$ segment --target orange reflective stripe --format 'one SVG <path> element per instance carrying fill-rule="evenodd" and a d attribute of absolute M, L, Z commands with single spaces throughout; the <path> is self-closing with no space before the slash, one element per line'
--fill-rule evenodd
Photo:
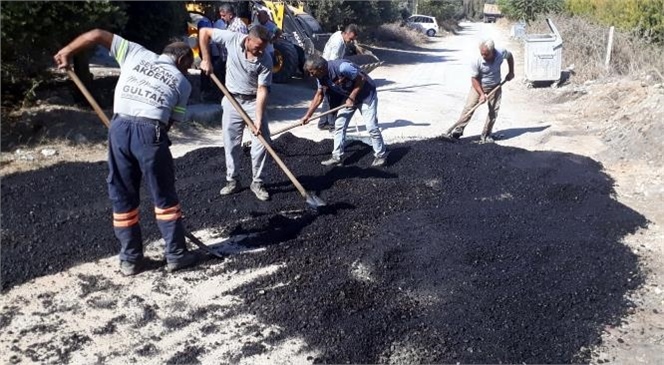
<path fill-rule="evenodd" d="M 176 220 L 181 217 L 181 212 L 175 212 L 177 213 L 165 214 L 157 214 L 156 217 L 157 220 L 168 221 Z"/>
<path fill-rule="evenodd" d="M 168 221 L 178 220 L 181 216 L 180 205 L 178 204 L 174 206 L 167 208 L 161 208 L 155 207 L 155 214 L 157 220 Z"/>
<path fill-rule="evenodd" d="M 159 215 L 160 214 L 174 213 L 180 211 L 180 206 L 179 204 L 175 205 L 175 206 L 167 208 L 161 208 L 155 207 L 155 214 Z"/>
<path fill-rule="evenodd" d="M 129 212 L 123 213 L 113 213 L 113 218 L 119 220 L 126 220 L 138 215 L 139 211 L 138 208 L 135 209 Z"/>
<path fill-rule="evenodd" d="M 114 219 L 113 223 L 114 227 L 129 227 L 138 223 L 139 219 L 139 218 L 137 214 L 134 218 L 126 220 L 116 220 Z"/>

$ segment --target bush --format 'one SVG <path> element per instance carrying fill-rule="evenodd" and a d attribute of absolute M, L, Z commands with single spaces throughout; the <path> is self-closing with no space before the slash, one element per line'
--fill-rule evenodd
<path fill-rule="evenodd" d="M 95 28 L 99 28 L 118 33 L 130 40 L 138 42 L 159 54 L 172 36 L 186 35 L 186 25 L 187 15 L 183 2 L 120 2 L 98 1 L 73 2 L 61 1 L 42 1 L 40 2 L 2 2 L 1 21 L 2 86 L 3 102 L 11 99 L 13 103 L 23 101 L 27 94 L 48 77 L 47 70 L 54 65 L 52 57 L 56 52 L 80 34 Z M 91 79 L 88 68 L 88 52 L 82 52 L 74 57 L 76 72 L 89 87 Z"/>
<path fill-rule="evenodd" d="M 527 22 L 530 22 L 536 19 L 538 15 L 562 11 L 564 7 L 564 0 L 498 0 L 497 3 L 499 6 L 502 14 L 512 20 L 523 20 Z"/>
<path fill-rule="evenodd" d="M 116 29 L 124 25 L 126 18 L 124 13 L 119 6 L 108 2 L 3 2 L 1 15 L 2 27 L 2 82 L 36 76 L 48 67 L 53 65 L 52 55 L 80 33 L 97 27 Z"/>
<path fill-rule="evenodd" d="M 378 27 L 373 30 L 371 35 L 375 42 L 394 42 L 412 46 L 415 45 L 427 42 L 428 37 L 423 33 L 401 25 L 401 22 L 394 22 L 396 23 L 385 24 Z"/>
<path fill-rule="evenodd" d="M 568 12 L 571 15 L 588 17 L 604 25 L 612 25 L 624 30 L 630 31 L 634 31 L 650 42 L 657 43 L 664 43 L 664 0 L 566 0 L 565 4 L 565 8 Z"/>
<path fill-rule="evenodd" d="M 308 11 L 320 22 L 324 29 L 332 32 L 342 28 L 349 24 L 354 23 L 359 25 L 364 28 L 370 28 L 377 27 L 383 24 L 396 21 L 402 17 L 398 1 L 349 1 L 327 0 L 308 2 Z"/>
<path fill-rule="evenodd" d="M 569 65 L 574 64 L 575 80 L 582 82 L 611 75 L 627 75 L 638 76 L 656 69 L 664 73 L 664 60 L 661 56 L 663 51 L 661 46 L 647 43 L 638 33 L 617 30 L 614 34 L 614 41 L 610 65 L 608 69 L 604 67 L 609 27 L 582 17 L 571 17 L 563 15 L 551 16 L 551 18 L 561 34 L 563 41 L 563 65 Z M 549 31 L 544 20 L 533 23 L 527 33 L 548 33 Z"/>
<path fill-rule="evenodd" d="M 464 13 L 464 8 L 459 0 L 440 0 L 438 1 L 426 0 L 420 2 L 418 6 L 418 11 L 420 14 L 432 16 L 436 17 L 437 22 L 440 25 L 451 20 L 463 17 Z"/>

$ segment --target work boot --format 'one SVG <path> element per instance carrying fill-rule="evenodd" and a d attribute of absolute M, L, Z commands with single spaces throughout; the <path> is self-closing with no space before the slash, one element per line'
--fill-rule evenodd
<path fill-rule="evenodd" d="M 258 199 L 262 201 L 266 201 L 270 198 L 269 194 L 265 188 L 264 187 L 262 183 L 256 182 L 252 182 L 250 186 L 250 190 L 255 194 Z"/>
<path fill-rule="evenodd" d="M 342 164 L 342 162 L 340 158 L 332 156 L 330 159 L 322 161 L 321 164 L 325 166 L 341 166 Z"/>
<path fill-rule="evenodd" d="M 172 272 L 193 266 L 199 261 L 201 257 L 199 253 L 190 251 L 187 251 L 178 261 L 172 262 L 168 262 L 166 268 L 167 272 Z"/>
<path fill-rule="evenodd" d="M 127 261 L 121 261 L 120 264 L 120 269 L 121 273 L 125 276 L 132 276 L 137 274 L 141 272 L 143 268 L 142 261 L 138 260 L 140 261 L 133 262 Z"/>
<path fill-rule="evenodd" d="M 220 191 L 220 195 L 224 196 L 225 195 L 229 195 L 239 191 L 240 187 L 239 183 L 235 180 L 230 180 L 232 181 L 227 181 L 227 184 Z"/>

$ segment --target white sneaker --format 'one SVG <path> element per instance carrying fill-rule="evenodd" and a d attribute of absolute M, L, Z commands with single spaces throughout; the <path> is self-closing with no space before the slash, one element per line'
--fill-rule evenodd
<path fill-rule="evenodd" d="M 255 194 L 258 199 L 262 201 L 266 201 L 270 198 L 269 194 L 265 188 L 264 187 L 262 183 L 252 182 L 250 186 L 250 190 Z"/>
<path fill-rule="evenodd" d="M 232 180 L 227 182 L 226 186 L 223 187 L 220 191 L 220 195 L 229 195 L 238 191 L 239 191 L 240 187 L 239 183 L 235 180 Z"/>

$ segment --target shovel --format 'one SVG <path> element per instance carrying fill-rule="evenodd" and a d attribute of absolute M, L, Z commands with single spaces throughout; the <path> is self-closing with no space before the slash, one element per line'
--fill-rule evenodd
<path fill-rule="evenodd" d="M 271 137 L 277 135 L 298 127 L 302 126 L 304 125 L 298 122 L 282 128 L 270 133 Z M 308 121 L 312 121 L 333 113 L 345 107 L 345 105 L 340 106 L 311 117 Z M 246 148 L 251 147 L 251 140 L 244 142 L 242 146 Z"/>
<path fill-rule="evenodd" d="M 322 117 L 333 113 L 346 107 L 346 105 L 341 105 L 337 107 L 324 112 L 310 118 L 307 120 L 310 122 L 314 120 L 318 119 Z M 290 130 L 298 127 L 304 125 L 299 122 L 298 122 L 282 128 L 270 133 L 272 136 L 283 133 Z"/>
<path fill-rule="evenodd" d="M 77 86 L 91 105 L 98 116 L 106 127 L 110 127 L 110 122 L 109 120 L 92 95 L 90 93 L 82 82 L 78 77 L 71 69 L 67 69 L 67 74 Z M 185 229 L 185 236 L 192 242 L 200 248 L 212 255 L 219 258 L 224 258 L 223 255 L 215 251 L 201 241 L 192 234 Z"/>
<path fill-rule="evenodd" d="M 503 80 L 503 81 L 487 94 L 486 100 L 488 101 L 507 81 L 508 80 Z M 442 138 L 447 141 L 456 143 L 458 141 L 454 138 L 451 138 L 449 135 L 454 128 L 456 126 L 452 126 L 448 132 L 440 136 L 440 138 Z M 485 100 L 485 102 L 477 104 L 473 107 L 465 114 L 459 119 L 463 119 L 470 115 L 478 108 L 485 103 L 487 102 Z"/>
<path fill-rule="evenodd" d="M 269 144 L 261 134 L 257 134 L 256 136 L 273 158 L 278 165 L 291 181 L 296 188 L 305 199 L 307 204 L 314 209 L 327 205 L 324 201 L 312 193 L 308 193 Z M 213 72 L 210 77 L 241 116 L 248 127 L 253 131 L 255 130 L 254 123 L 243 108 L 220 81 Z"/>

